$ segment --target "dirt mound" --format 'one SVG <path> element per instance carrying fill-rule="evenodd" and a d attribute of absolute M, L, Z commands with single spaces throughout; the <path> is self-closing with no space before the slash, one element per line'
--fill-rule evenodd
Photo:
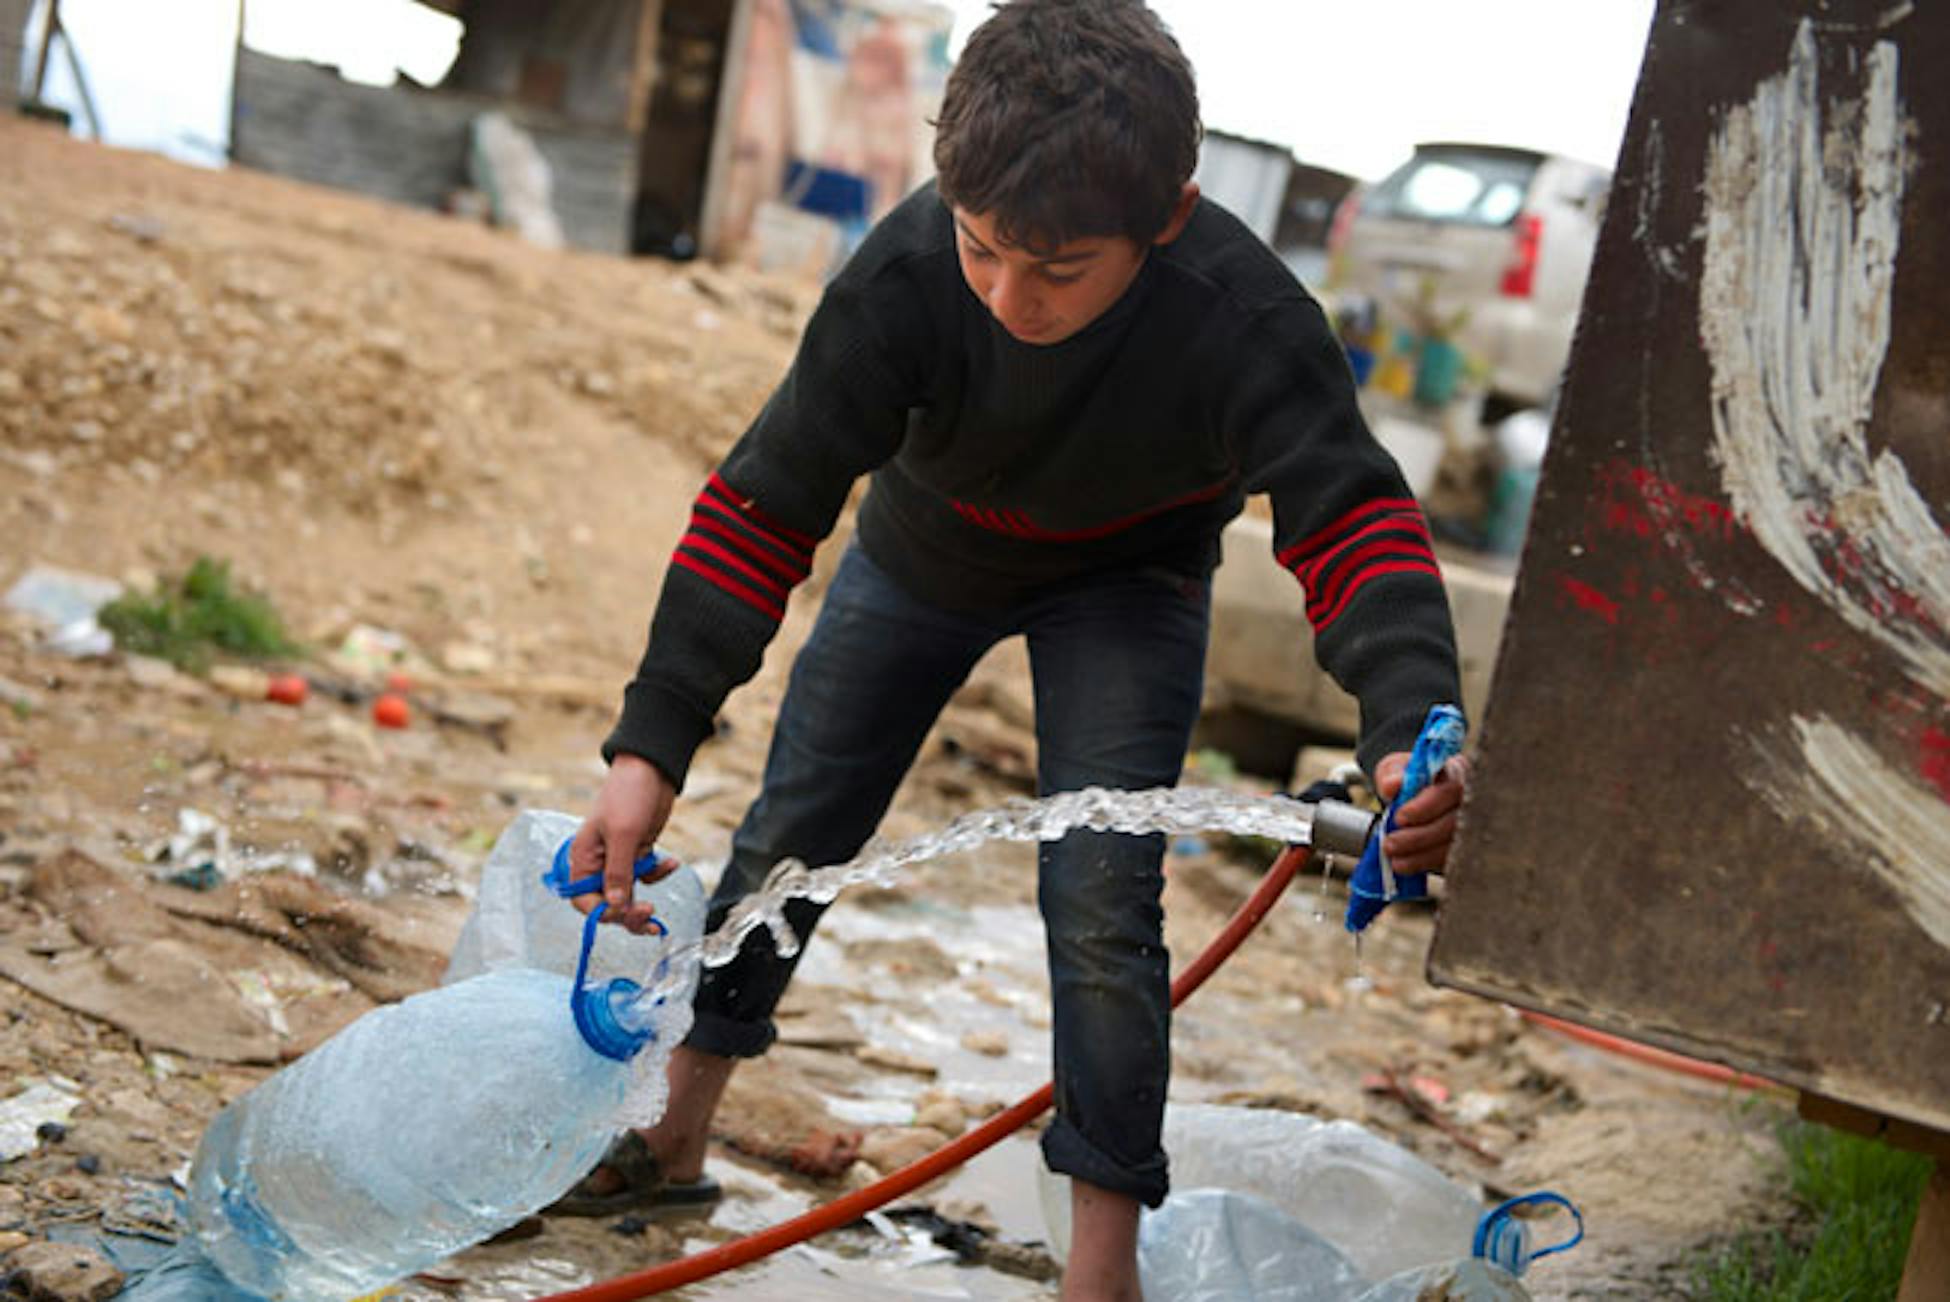
<path fill-rule="evenodd" d="M 651 436 L 712 458 L 730 442 L 774 378 L 811 297 L 802 285 L 603 258 L 543 255 L 486 228 L 251 175 L 209 173 L 79 145 L 43 127 L 0 122 L 0 431 L 15 455 L 47 467 L 120 467 L 144 482 L 253 480 L 311 504 L 323 500 L 370 512 L 382 500 L 441 503 L 490 477 L 566 398 L 607 406 Z"/>

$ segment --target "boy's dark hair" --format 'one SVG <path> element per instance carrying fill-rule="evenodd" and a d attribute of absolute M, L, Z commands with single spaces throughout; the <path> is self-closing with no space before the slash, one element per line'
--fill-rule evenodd
<path fill-rule="evenodd" d="M 993 219 L 1002 238 L 1040 252 L 1080 237 L 1121 235 L 1147 246 L 1164 228 L 1197 161 L 1201 132 L 1196 88 L 1190 64 L 1164 24 L 1139 0 L 1011 0 L 974 32 L 947 83 L 934 148 L 938 191 L 948 203 Z"/>

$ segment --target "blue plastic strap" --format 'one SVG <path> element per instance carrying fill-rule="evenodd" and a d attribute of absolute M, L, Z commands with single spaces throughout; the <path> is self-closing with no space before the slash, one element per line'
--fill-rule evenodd
<path fill-rule="evenodd" d="M 578 879 L 571 879 L 569 854 L 573 841 L 571 837 L 563 841 L 553 856 L 549 869 L 540 876 L 543 884 L 560 897 L 566 899 L 601 891 L 604 880 L 602 874 L 597 873 Z M 666 866 L 669 860 L 653 848 L 633 865 L 633 874 L 636 880 L 643 880 Z"/>
<path fill-rule="evenodd" d="M 1383 847 L 1384 839 L 1395 827 L 1397 810 L 1431 784 L 1445 763 L 1463 750 L 1467 727 L 1461 711 L 1451 704 L 1431 707 L 1405 767 L 1401 789 L 1389 806 L 1375 835 L 1371 838 L 1349 881 L 1350 894 L 1345 919 L 1346 930 L 1359 934 L 1392 900 L 1425 898 L 1427 892 L 1426 873 L 1395 874 Z"/>
<path fill-rule="evenodd" d="M 636 983 L 625 978 L 615 978 L 599 987 L 586 986 L 588 965 L 598 924 L 607 907 L 606 902 L 599 902 L 590 912 L 585 920 L 571 994 L 571 1011 L 575 1026 L 587 1045 L 599 1055 L 618 1061 L 630 1061 L 653 1037 L 649 1032 L 622 1026 L 613 1014 L 616 999 L 636 994 L 641 988 Z"/>
<path fill-rule="evenodd" d="M 1486 1213 L 1478 1222 L 1472 1242 L 1472 1256 L 1492 1263 L 1519 1277 L 1532 1261 L 1569 1250 L 1583 1240 L 1585 1229 L 1580 1211 L 1570 1200 L 1553 1191 L 1540 1191 L 1511 1198 Z M 1575 1232 L 1568 1240 L 1533 1251 L 1527 1249 L 1527 1234 L 1522 1224 L 1514 1218 L 1514 1213 L 1525 1206 L 1559 1206 L 1568 1211 L 1574 1220 Z"/>

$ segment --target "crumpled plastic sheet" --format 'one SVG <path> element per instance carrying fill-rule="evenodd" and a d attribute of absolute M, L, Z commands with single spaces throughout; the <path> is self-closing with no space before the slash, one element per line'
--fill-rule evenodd
<path fill-rule="evenodd" d="M 49 1123 L 66 1125 L 81 1100 L 80 1087 L 72 1082 L 57 1079 L 40 1081 L 0 1103 L 0 1162 L 15 1160 L 33 1152 L 40 1145 L 40 1128 Z"/>

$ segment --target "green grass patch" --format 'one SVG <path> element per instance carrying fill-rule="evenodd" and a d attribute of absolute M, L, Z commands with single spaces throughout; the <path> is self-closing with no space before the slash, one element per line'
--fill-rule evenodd
<path fill-rule="evenodd" d="M 103 608 L 96 617 L 124 651 L 157 657 L 191 672 L 204 672 L 217 654 L 246 659 L 266 659 L 299 655 L 303 648 L 287 634 L 282 619 L 266 598 L 240 589 L 232 580 L 228 563 L 200 555 L 180 578 L 162 580 L 151 595 L 123 595 Z"/>
<path fill-rule="evenodd" d="M 1791 1120 L 1780 1129 L 1797 1216 L 1787 1228 L 1743 1236 L 1695 1269 L 1693 1296 L 1701 1302 L 1885 1302 L 1896 1294 L 1920 1198 L 1933 1166 L 1928 1158 L 1817 1125 Z"/>

